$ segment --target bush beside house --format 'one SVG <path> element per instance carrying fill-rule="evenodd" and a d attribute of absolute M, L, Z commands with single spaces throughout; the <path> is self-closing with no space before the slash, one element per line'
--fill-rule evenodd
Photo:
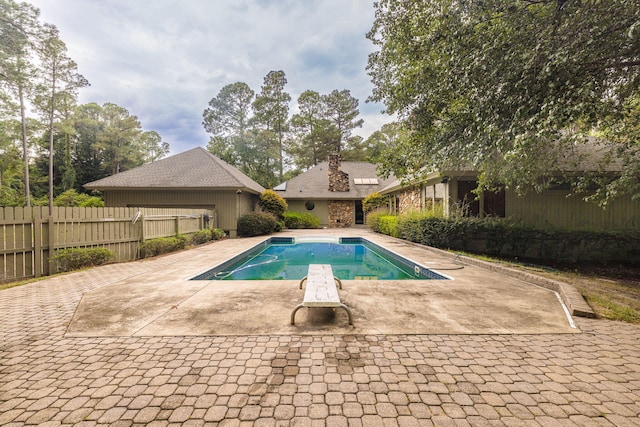
<path fill-rule="evenodd" d="M 295 212 L 285 212 L 283 216 L 284 216 L 284 223 L 287 228 L 294 229 L 316 229 L 320 227 L 320 219 L 312 214 L 307 212 L 303 213 Z"/>
<path fill-rule="evenodd" d="M 254 212 L 243 215 L 239 218 L 238 225 L 238 236 L 248 237 L 269 234 L 278 230 L 278 221 L 272 214 L 261 212 Z"/>
<path fill-rule="evenodd" d="M 542 229 L 511 223 L 502 219 L 458 217 L 442 218 L 427 212 L 397 216 L 377 213 L 369 215 L 369 225 L 374 231 L 408 240 L 417 243 L 444 249 L 457 250 L 508 258 L 515 258 L 555 264 L 588 262 L 597 264 L 614 263 L 636 264 L 640 262 L 640 232 L 570 230 L 566 229 Z"/>
<path fill-rule="evenodd" d="M 265 212 L 273 214 L 277 219 L 282 219 L 285 212 L 288 208 L 287 201 L 275 192 L 276 191 L 270 190 L 265 190 L 260 196 L 260 200 L 259 205 L 261 209 Z"/>

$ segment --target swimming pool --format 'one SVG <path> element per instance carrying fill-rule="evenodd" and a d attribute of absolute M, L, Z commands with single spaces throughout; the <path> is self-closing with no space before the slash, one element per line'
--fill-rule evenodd
<path fill-rule="evenodd" d="M 272 237 L 235 257 L 191 279 L 192 280 L 299 280 L 306 276 L 309 264 L 330 264 L 336 277 L 342 280 L 427 280 L 431 279 L 444 280 L 448 278 L 369 241 L 358 237 L 324 238 L 306 237 Z"/>

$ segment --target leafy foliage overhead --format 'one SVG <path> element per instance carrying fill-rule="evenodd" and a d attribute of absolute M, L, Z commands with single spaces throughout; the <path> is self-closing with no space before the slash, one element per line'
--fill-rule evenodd
<path fill-rule="evenodd" d="M 638 134 L 640 66 L 640 8 L 636 0 L 484 0 L 381 0 L 376 3 L 376 21 L 367 36 L 379 49 L 369 56 L 368 71 L 375 86 L 371 100 L 385 102 L 389 113 L 396 113 L 411 129 L 410 137 L 395 141 L 384 157 L 383 168 L 397 176 L 409 175 L 422 170 L 430 171 L 464 167 L 479 170 L 481 184 L 488 188 L 502 183 L 521 192 L 540 190 L 551 184 L 555 169 L 569 170 L 567 159 L 577 160 L 577 153 L 587 153 L 595 142 L 602 145 L 599 165 L 592 170 L 616 169 L 620 172 L 603 180 L 601 172 L 590 179 L 583 172 L 562 178 L 572 180 L 574 191 L 591 190 L 584 195 L 606 204 L 607 200 L 626 193 L 640 195 L 638 179 L 640 168 Z"/>

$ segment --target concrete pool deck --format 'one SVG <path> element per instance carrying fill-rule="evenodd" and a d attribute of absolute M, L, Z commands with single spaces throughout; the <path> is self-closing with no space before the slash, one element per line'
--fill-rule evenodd
<path fill-rule="evenodd" d="M 179 275 L 180 267 L 199 260 L 209 268 L 208 256 L 217 251 L 228 257 L 241 241 L 227 241 L 158 258 L 123 264 L 114 264 L 67 274 L 0 291 L 0 425 L 5 426 L 286 426 L 317 427 L 440 426 L 640 426 L 640 325 L 576 317 L 579 333 L 423 334 L 289 334 L 209 336 L 142 336 L 138 335 L 74 337 L 67 331 L 83 299 L 96 290 L 113 288 L 114 292 L 125 282 L 145 284 Z"/>
<path fill-rule="evenodd" d="M 298 281 L 283 280 L 261 281 L 195 281 L 189 279 L 262 241 L 265 237 L 230 240 L 210 244 L 190 251 L 191 256 L 176 263 L 167 262 L 162 268 L 87 292 L 81 300 L 67 331 L 67 336 L 132 336 L 350 334 L 489 334 L 574 333 L 578 332 L 556 292 L 486 268 L 455 262 L 452 255 L 373 233 L 365 229 L 334 229 L 311 231 L 287 231 L 277 236 L 313 235 L 361 236 L 420 264 L 449 276 L 453 280 L 426 280 L 408 281 L 344 280 L 340 298 L 354 313 L 354 326 L 349 326 L 344 310 L 312 308 L 299 311 L 295 326 L 289 323 L 291 311 L 302 299 L 303 292 L 298 289 Z"/>

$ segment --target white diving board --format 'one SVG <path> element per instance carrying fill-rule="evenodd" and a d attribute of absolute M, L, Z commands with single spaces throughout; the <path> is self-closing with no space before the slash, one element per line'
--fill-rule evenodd
<path fill-rule="evenodd" d="M 353 325 L 352 313 L 349 307 L 342 303 L 337 291 L 338 285 L 342 290 L 342 283 L 338 278 L 334 277 L 331 265 L 325 264 L 309 264 L 308 275 L 301 280 L 299 286 L 301 290 L 303 285 L 306 281 L 306 285 L 303 302 L 294 308 L 291 315 L 291 324 L 295 325 L 295 315 L 298 310 L 303 307 L 342 307 L 347 312 L 349 320 L 349 325 Z"/>

